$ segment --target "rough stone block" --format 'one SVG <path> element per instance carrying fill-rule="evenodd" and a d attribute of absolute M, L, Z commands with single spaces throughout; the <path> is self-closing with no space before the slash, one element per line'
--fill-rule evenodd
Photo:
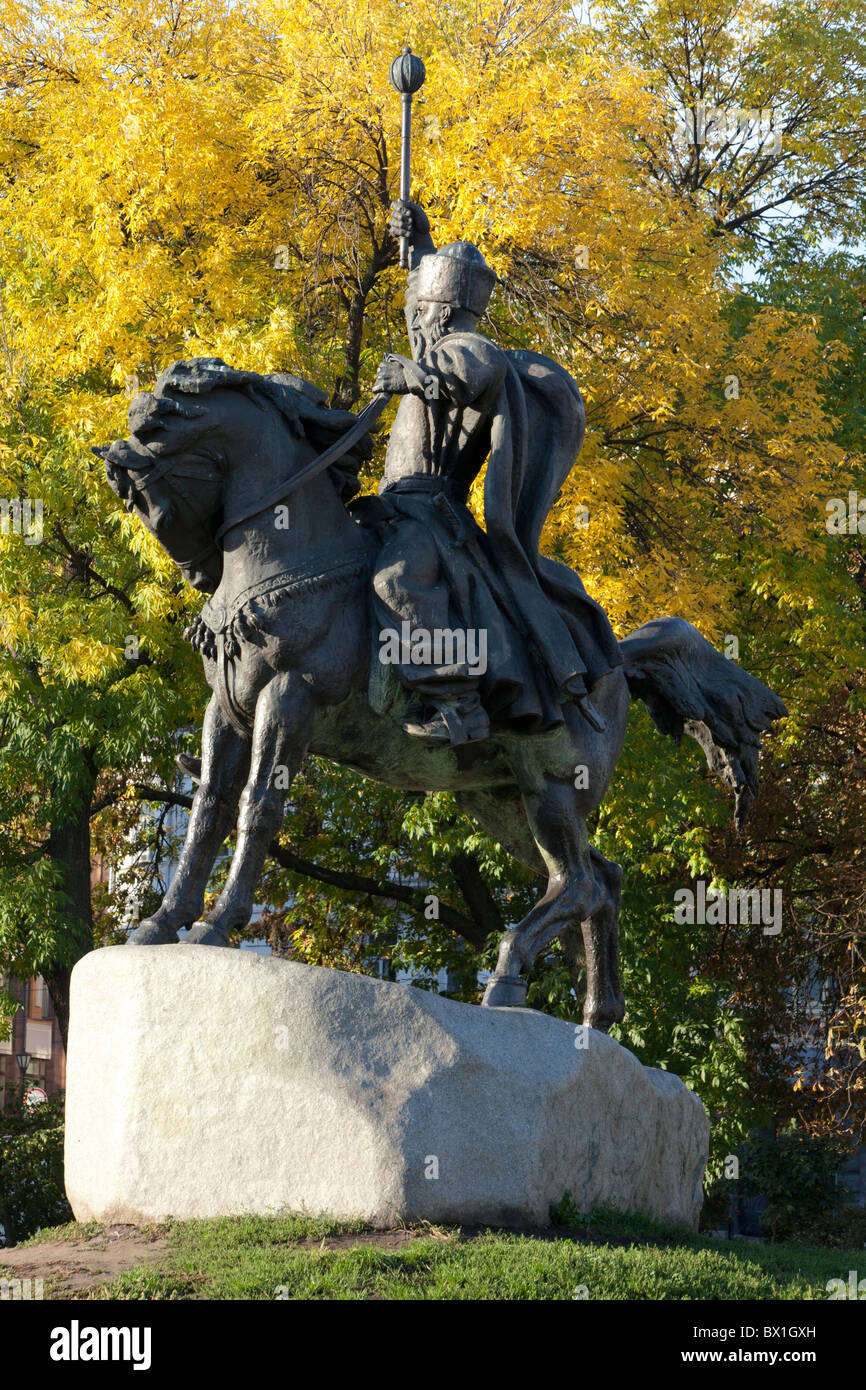
<path fill-rule="evenodd" d="M 232 950 L 181 945 L 104 948 L 85 957 L 73 971 L 68 1059 L 66 1186 L 76 1218 L 114 1222 L 292 1212 L 362 1219 L 378 1227 L 419 1219 L 453 1223 L 549 1224 L 549 1207 L 569 1189 L 581 1211 L 607 1204 L 694 1227 L 699 1212 L 710 1128 L 704 1107 L 675 1075 L 647 1068 L 611 1038 L 529 1011 L 468 1006 L 411 987 Z"/>

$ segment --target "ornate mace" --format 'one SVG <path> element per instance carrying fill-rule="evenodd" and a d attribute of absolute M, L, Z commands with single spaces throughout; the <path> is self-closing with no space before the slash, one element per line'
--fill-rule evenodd
<path fill-rule="evenodd" d="M 390 69 L 390 80 L 394 88 L 401 94 L 402 102 L 400 192 L 401 201 L 410 201 L 410 173 L 412 106 L 413 97 L 423 84 L 426 76 L 425 64 L 407 46 L 392 63 Z M 408 268 L 408 237 L 404 236 L 400 240 L 400 267 Z"/>

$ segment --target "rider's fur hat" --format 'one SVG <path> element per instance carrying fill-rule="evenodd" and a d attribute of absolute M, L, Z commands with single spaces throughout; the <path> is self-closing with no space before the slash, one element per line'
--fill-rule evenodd
<path fill-rule="evenodd" d="M 459 241 L 444 246 L 434 255 L 424 256 L 416 272 L 414 290 L 416 299 L 436 301 L 466 310 L 480 316 L 486 309 L 497 277 L 476 247 L 469 242 Z"/>

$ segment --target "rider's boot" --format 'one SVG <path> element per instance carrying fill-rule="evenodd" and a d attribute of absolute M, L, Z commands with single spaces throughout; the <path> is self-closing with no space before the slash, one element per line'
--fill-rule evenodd
<path fill-rule="evenodd" d="M 435 712 L 430 719 L 422 722 L 405 721 L 402 725 L 404 732 L 430 745 L 450 744 L 455 746 L 466 742 L 484 740 L 489 736 L 490 728 L 488 716 L 481 703 L 477 692 L 472 692 L 453 700 L 441 700 L 434 705 Z"/>

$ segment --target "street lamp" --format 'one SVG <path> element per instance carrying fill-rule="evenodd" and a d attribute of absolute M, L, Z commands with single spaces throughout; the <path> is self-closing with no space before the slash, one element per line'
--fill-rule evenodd
<path fill-rule="evenodd" d="M 20 1073 L 20 1086 L 19 1099 L 23 1100 L 27 1069 L 30 1062 L 30 1054 L 26 1052 L 16 1053 L 16 1060 Z"/>

